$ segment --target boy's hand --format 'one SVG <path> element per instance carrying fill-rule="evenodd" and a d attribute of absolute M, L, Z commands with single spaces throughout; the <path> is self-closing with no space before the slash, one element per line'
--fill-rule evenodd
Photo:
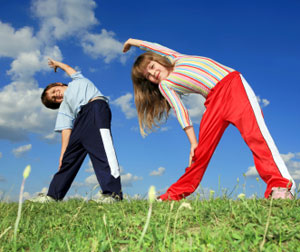
<path fill-rule="evenodd" d="M 57 61 L 53 60 L 52 58 L 48 58 L 48 63 L 49 67 L 54 69 L 55 73 L 57 70 L 57 68 L 59 68 L 63 70 L 70 76 L 75 73 L 76 73 L 76 70 L 71 67 L 68 65 L 64 63 Z"/>
<path fill-rule="evenodd" d="M 59 169 L 58 169 L 59 171 L 62 165 L 62 162 L 63 156 L 60 156 L 59 161 Z"/>
<path fill-rule="evenodd" d="M 49 64 L 50 68 L 53 68 L 56 73 L 58 66 L 58 64 L 59 62 L 54 60 L 50 58 L 48 58 L 48 66 Z"/>

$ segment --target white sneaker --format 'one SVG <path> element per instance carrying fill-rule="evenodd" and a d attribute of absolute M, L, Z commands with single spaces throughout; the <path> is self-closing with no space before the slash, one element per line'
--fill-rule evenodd
<path fill-rule="evenodd" d="M 44 203 L 55 202 L 56 200 L 49 196 L 43 193 L 39 193 L 37 196 L 30 199 L 28 199 L 28 201 L 33 202 Z"/>
<path fill-rule="evenodd" d="M 157 202 L 163 202 L 163 200 L 159 197 L 158 197 L 154 200 Z"/>
<path fill-rule="evenodd" d="M 110 196 L 112 195 L 107 195 L 100 193 L 98 198 L 94 199 L 91 200 L 93 201 L 100 204 L 110 204 L 115 203 L 119 200 L 117 198 Z"/>
<path fill-rule="evenodd" d="M 271 198 L 276 199 L 293 199 L 293 195 L 291 193 L 287 188 L 273 187 L 272 189 Z"/>

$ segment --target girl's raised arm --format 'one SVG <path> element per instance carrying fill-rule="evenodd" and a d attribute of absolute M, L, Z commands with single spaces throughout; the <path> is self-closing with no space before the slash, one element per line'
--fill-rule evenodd
<path fill-rule="evenodd" d="M 124 44 L 123 48 L 123 52 L 128 52 L 126 51 L 130 50 L 131 46 L 135 46 L 138 47 L 143 50 L 147 51 L 151 51 L 155 53 L 159 54 L 166 57 L 173 63 L 173 60 L 179 55 L 181 55 L 179 53 L 173 50 L 159 44 L 145 41 L 141 40 L 133 39 L 129 38 Z"/>
<path fill-rule="evenodd" d="M 133 46 L 140 47 L 142 43 L 142 40 L 139 40 L 130 38 L 124 43 L 123 47 L 123 51 L 124 53 L 130 50 L 131 46 Z"/>

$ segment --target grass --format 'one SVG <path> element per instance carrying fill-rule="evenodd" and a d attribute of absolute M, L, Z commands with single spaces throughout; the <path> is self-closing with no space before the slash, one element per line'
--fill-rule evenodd
<path fill-rule="evenodd" d="M 139 200 L 125 201 L 110 205 L 102 205 L 92 202 L 86 202 L 82 200 L 71 200 L 55 203 L 44 204 L 25 202 L 22 209 L 22 216 L 19 223 L 17 241 L 14 243 L 14 232 L 13 228 L 18 210 L 18 203 L 10 203 L 0 202 L 0 251 L 111 251 L 261 251 L 300 251 L 300 200 L 281 200 L 249 199 L 233 200 L 225 197 L 206 200 L 196 199 L 177 202 L 153 202 L 152 207 L 152 212 L 149 225 L 141 243 L 139 243 L 146 221 L 150 203 L 146 200 Z"/>

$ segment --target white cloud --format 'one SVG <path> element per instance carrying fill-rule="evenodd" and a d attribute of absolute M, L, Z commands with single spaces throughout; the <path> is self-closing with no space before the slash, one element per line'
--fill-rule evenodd
<path fill-rule="evenodd" d="M 12 150 L 13 154 L 17 157 L 20 157 L 26 153 L 31 150 L 32 146 L 31 144 L 27 144 L 29 145 L 24 145 L 19 147 Z"/>
<path fill-rule="evenodd" d="M 1 159 L 3 155 L 1 151 L 0 153 L 0 157 Z"/>
<path fill-rule="evenodd" d="M 257 97 L 256 97 L 259 103 L 262 108 L 267 106 L 270 104 L 270 100 L 269 102 L 268 100 L 263 98 L 262 100 L 258 95 Z"/>
<path fill-rule="evenodd" d="M 88 201 L 88 197 L 86 196 L 84 196 L 78 193 L 76 193 L 73 195 L 67 196 L 66 199 L 81 199 L 86 201 L 87 199 Z"/>
<path fill-rule="evenodd" d="M 200 184 L 193 194 L 192 194 L 188 197 L 192 199 L 194 198 L 198 198 L 199 197 L 201 199 L 209 199 L 211 194 L 212 189 L 210 188 L 204 187 L 203 188 Z"/>
<path fill-rule="evenodd" d="M 128 173 L 126 174 L 121 175 L 121 181 L 122 187 L 132 187 L 132 183 L 136 181 L 144 179 L 142 177 L 136 176 L 130 173 Z"/>
<path fill-rule="evenodd" d="M 7 180 L 3 176 L 0 176 L 0 182 L 5 182 Z M 1 195 L 0 195 L 1 196 Z M 0 197 L 1 198 L 1 197 Z"/>
<path fill-rule="evenodd" d="M 292 153 L 290 152 L 286 154 L 281 154 L 281 156 L 287 167 L 290 174 L 294 180 L 300 180 L 300 153 Z M 251 177 L 255 177 L 259 176 L 259 175 L 256 170 L 255 166 L 250 166 L 245 174 L 245 175 Z"/>
<path fill-rule="evenodd" d="M 91 0 L 35 0 L 32 4 L 32 10 L 35 16 L 39 18 L 41 24 L 41 28 L 37 36 L 44 41 L 51 40 L 51 38 L 58 39 L 63 39 L 69 36 L 78 34 L 79 35 L 99 22 L 95 17 L 94 10 L 96 6 L 95 1 Z"/>
<path fill-rule="evenodd" d="M 41 49 L 37 48 L 34 50 L 27 52 L 21 52 L 13 61 L 11 65 L 11 69 L 6 73 L 11 75 L 13 80 L 21 80 L 30 84 L 31 84 L 33 77 L 35 73 L 42 70 L 46 70 L 51 71 L 47 64 L 48 57 L 55 58 L 57 60 L 61 60 L 62 58 L 60 49 L 56 46 L 52 47 L 45 47 Z M 32 86 L 26 85 L 27 88 L 31 87 L 36 88 L 38 84 L 34 83 L 36 85 Z"/>
<path fill-rule="evenodd" d="M 82 187 L 85 187 L 87 185 L 85 183 L 74 181 L 72 184 L 72 189 L 76 189 L 75 190 Z"/>
<path fill-rule="evenodd" d="M 43 134 L 53 129 L 54 120 L 56 112 L 44 108 L 40 100 L 40 96 L 42 91 L 33 77 L 36 72 L 46 69 L 50 71 L 47 65 L 47 56 L 55 56 L 59 59 L 61 55 L 59 48 L 55 46 L 42 45 L 35 36 L 34 38 L 32 28 L 25 27 L 17 31 L 7 24 L 0 23 L 0 57 L 3 56 L 14 58 L 11 64 L 11 68 L 6 72 L 14 81 L 0 90 L 0 138 L 15 141 L 26 140 L 29 132 L 33 132 Z"/>
<path fill-rule="evenodd" d="M 87 186 L 92 186 L 98 184 L 98 181 L 95 174 L 94 174 L 92 175 L 91 175 L 85 179 L 85 182 Z"/>
<path fill-rule="evenodd" d="M 205 107 L 204 105 L 205 99 L 202 95 L 198 94 L 187 94 L 189 95 L 185 95 L 182 97 L 183 101 L 187 108 L 192 121 L 195 123 L 199 124 L 200 121 L 204 112 L 205 112 Z"/>
<path fill-rule="evenodd" d="M 47 134 L 42 137 L 42 139 L 49 143 L 53 144 L 55 143 L 59 143 L 61 140 L 61 134 L 58 134 L 57 132 L 54 132 Z"/>
<path fill-rule="evenodd" d="M 171 128 L 167 127 L 161 127 L 160 130 L 161 132 L 165 132 L 169 130 Z"/>
<path fill-rule="evenodd" d="M 25 191 L 23 194 L 23 199 L 26 200 L 31 198 L 32 197 L 30 193 Z"/>
<path fill-rule="evenodd" d="M 10 85 L 4 87 L 0 92 L 0 139 L 8 139 L 12 141 L 17 141 L 27 139 L 27 134 L 30 132 L 45 134 L 52 130 L 54 126 L 56 114 L 58 112 L 47 109 L 41 104 L 40 97 L 42 89 L 32 89 L 24 90 L 18 86 L 26 86 L 26 83 L 15 82 Z"/>
<path fill-rule="evenodd" d="M 163 167 L 159 167 L 158 170 L 154 170 L 148 175 L 153 176 L 162 176 L 164 174 L 165 170 L 165 168 Z"/>
<path fill-rule="evenodd" d="M 290 152 L 286 154 L 281 154 L 281 156 L 283 159 L 291 175 L 294 180 L 300 180 L 300 153 L 292 153 Z"/>
<path fill-rule="evenodd" d="M 41 40 L 45 42 L 65 39 L 72 36 L 77 37 L 85 53 L 94 58 L 103 58 L 106 63 L 110 62 L 114 59 L 119 59 L 123 64 L 128 56 L 122 53 L 122 43 L 115 38 L 115 33 L 102 28 L 101 33 L 92 33 L 88 30 L 100 22 L 95 17 L 94 9 L 96 8 L 96 2 L 92 0 L 37 0 L 33 2 L 32 11 L 38 17 L 41 23 L 41 28 L 37 36 Z"/>
<path fill-rule="evenodd" d="M 128 173 L 124 174 L 124 170 L 123 167 L 120 167 L 121 177 L 121 181 L 122 187 L 131 187 L 133 182 L 140 180 L 144 179 L 143 178 L 138 176 L 132 175 L 134 174 Z M 95 174 L 88 176 L 85 180 L 86 185 L 89 186 L 93 186 L 98 184 L 98 182 Z M 89 172 L 93 171 L 91 169 L 91 168 L 89 168 L 84 171 Z"/>
<path fill-rule="evenodd" d="M 245 174 L 245 176 L 252 177 L 256 177 L 260 175 L 258 173 L 255 166 L 250 166 Z"/>
<path fill-rule="evenodd" d="M 93 166 L 91 160 L 89 160 L 87 167 L 87 169 L 85 169 L 85 172 L 92 173 L 94 172 Z"/>
<path fill-rule="evenodd" d="M 13 76 L 11 77 L 16 80 L 20 79 L 26 80 L 30 80 L 35 72 L 40 69 L 40 60 L 41 54 L 39 50 L 34 50 L 36 51 L 27 52 L 23 52 L 19 54 L 17 58 L 13 61 L 11 65 L 11 69 L 6 73 Z"/>
<path fill-rule="evenodd" d="M 33 33 L 33 29 L 29 27 L 25 27 L 18 29 L 20 30 L 16 30 L 9 24 L 5 24 L 0 21 L 0 57 L 6 57 L 15 58 L 21 53 L 29 52 L 39 47 L 39 41 L 34 37 Z"/>
<path fill-rule="evenodd" d="M 120 60 L 123 64 L 128 56 L 126 53 L 126 55 L 122 53 L 123 43 L 122 43 L 114 38 L 115 34 L 115 33 L 111 31 L 107 31 L 104 29 L 102 29 L 100 34 L 92 34 L 90 33 L 85 35 L 81 43 L 85 53 L 89 55 L 94 58 L 98 58 L 102 57 L 106 63 L 110 63 L 113 59 L 120 58 Z"/>
<path fill-rule="evenodd" d="M 130 119 L 136 116 L 137 115 L 136 110 L 133 104 L 133 95 L 130 93 L 128 93 L 124 95 L 111 102 L 114 105 L 120 107 L 122 111 L 125 115 L 126 119 Z"/>

